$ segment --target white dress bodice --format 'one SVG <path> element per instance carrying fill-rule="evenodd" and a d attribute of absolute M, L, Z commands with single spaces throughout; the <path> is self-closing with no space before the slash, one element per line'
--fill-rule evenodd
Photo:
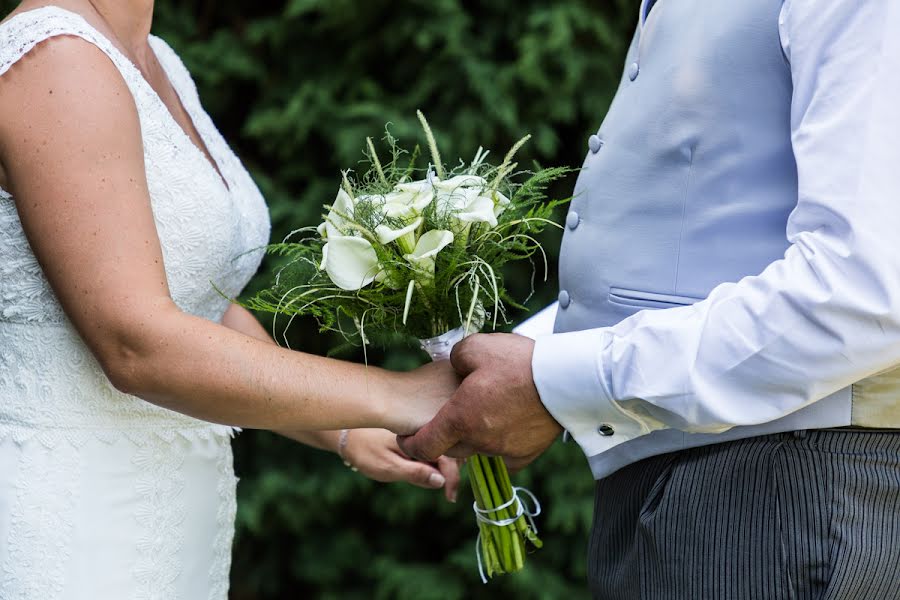
<path fill-rule="evenodd" d="M 14 197 L 0 189 L 0 596 L 4 599 L 52 600 L 58 598 L 204 598 L 226 600 L 233 528 L 235 480 L 231 462 L 231 428 L 200 421 L 119 392 L 112 385 L 63 312 L 31 250 L 19 220 Z M 194 83 L 179 58 L 165 42 L 151 35 L 150 44 L 215 163 L 215 167 L 187 136 L 140 72 L 116 47 L 78 15 L 54 6 L 22 13 L 0 25 L 0 77 L 40 42 L 58 35 L 76 36 L 101 49 L 111 60 L 132 92 L 140 121 L 150 198 L 173 300 L 184 312 L 219 322 L 232 296 L 237 296 L 258 268 L 269 233 L 269 220 L 265 202 L 251 178 L 203 110 Z M 16 118 L 28 118 L 25 108 Z"/>

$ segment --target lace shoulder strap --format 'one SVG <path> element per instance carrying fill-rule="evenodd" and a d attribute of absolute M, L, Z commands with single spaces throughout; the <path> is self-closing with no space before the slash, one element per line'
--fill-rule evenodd
<path fill-rule="evenodd" d="M 189 71 L 179 56 L 175 51 L 166 41 L 159 37 L 154 35 L 149 35 L 149 41 L 150 45 L 158 61 L 163 65 L 164 69 L 172 84 L 178 90 L 183 90 L 187 91 L 194 97 L 198 96 L 197 89 L 193 79 Z"/>
<path fill-rule="evenodd" d="M 133 75 L 129 70 L 136 70 L 127 58 L 104 36 L 94 28 L 80 15 L 55 6 L 46 6 L 18 14 L 0 25 L 0 76 L 6 73 L 9 68 L 42 42 L 54 37 L 63 35 L 79 37 L 96 46 L 110 58 L 131 88 Z"/>

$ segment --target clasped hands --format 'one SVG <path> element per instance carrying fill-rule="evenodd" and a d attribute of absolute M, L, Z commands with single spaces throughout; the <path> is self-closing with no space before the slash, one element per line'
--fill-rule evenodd
<path fill-rule="evenodd" d="M 398 437 L 399 446 L 407 455 L 426 462 L 433 462 L 443 455 L 462 458 L 478 453 L 504 457 L 510 469 L 517 470 L 526 466 L 546 450 L 561 433 L 562 428 L 544 407 L 534 383 L 531 364 L 534 347 L 534 340 L 514 334 L 476 334 L 460 342 L 453 350 L 450 361 L 462 381 L 455 393 L 438 411 L 432 420 L 413 435 Z"/>
<path fill-rule="evenodd" d="M 457 460 L 475 453 L 502 456 L 513 471 L 525 467 L 544 451 L 563 430 L 545 408 L 540 399 L 533 380 L 531 365 L 534 343 L 531 339 L 513 334 L 475 334 L 456 345 L 449 362 L 430 364 L 418 369 L 403 380 L 411 384 L 395 395 L 405 410 L 388 411 L 397 419 L 393 431 L 416 433 L 397 436 L 383 429 L 355 429 L 351 431 L 345 447 L 336 450 L 341 457 L 364 475 L 377 481 L 405 481 L 424 488 L 442 488 L 449 501 L 456 501 L 459 477 Z M 308 433 L 287 436 L 310 444 Z M 409 402 L 410 397 L 419 398 L 418 402 Z"/>

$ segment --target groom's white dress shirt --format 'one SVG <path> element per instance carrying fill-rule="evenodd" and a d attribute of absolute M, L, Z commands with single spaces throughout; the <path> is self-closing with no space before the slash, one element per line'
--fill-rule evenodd
<path fill-rule="evenodd" d="M 610 327 L 547 335 L 555 307 L 524 327 L 523 332 L 537 338 L 533 360 L 534 379 L 544 405 L 591 458 L 609 454 L 610 460 L 591 461 L 598 478 L 638 458 L 681 448 L 774 431 L 850 424 L 850 384 L 900 364 L 900 0 L 825 3 L 812 0 L 785 0 L 778 25 L 785 60 L 789 62 L 793 89 L 790 120 L 791 142 L 797 166 L 799 197 L 786 225 L 787 251 L 761 273 L 715 287 L 706 298 L 691 305 L 663 310 L 644 310 Z M 651 435 L 662 430 L 678 430 L 685 435 Z M 616 455 L 616 448 L 628 441 L 631 449 Z"/>

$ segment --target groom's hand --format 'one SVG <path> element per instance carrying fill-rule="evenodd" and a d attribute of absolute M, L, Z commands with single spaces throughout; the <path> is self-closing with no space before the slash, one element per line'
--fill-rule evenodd
<path fill-rule="evenodd" d="M 534 344 L 532 339 L 513 334 L 478 334 L 468 338 L 455 347 L 451 356 L 451 364 L 464 379 L 456 393 L 439 411 L 433 420 L 413 436 L 400 437 L 399 442 L 404 452 L 421 460 L 432 461 L 443 454 L 464 458 L 476 452 L 491 455 L 503 456 L 512 470 L 523 468 L 538 456 L 562 433 L 562 427 L 555 421 L 542 404 L 533 380 L 531 366 Z"/>

